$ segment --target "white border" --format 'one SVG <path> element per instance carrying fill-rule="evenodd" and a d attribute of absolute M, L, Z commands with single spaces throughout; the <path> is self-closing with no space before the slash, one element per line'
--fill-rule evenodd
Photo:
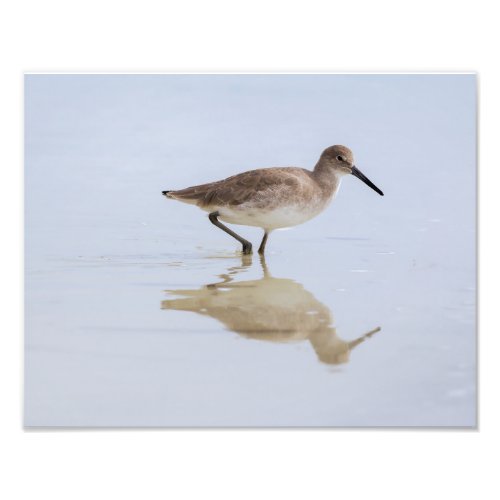
<path fill-rule="evenodd" d="M 312 0 L 300 5 L 292 2 L 255 0 L 252 4 L 217 0 L 173 2 L 61 1 L 12 1 L 0 16 L 0 45 L 2 51 L 0 104 L 2 184 L 1 211 L 7 231 L 2 247 L 2 304 L 5 311 L 1 339 L 0 379 L 3 408 L 0 413 L 2 474 L 0 496 L 11 499 L 166 498 L 370 498 L 498 498 L 499 488 L 495 479 L 499 414 L 498 392 L 499 336 L 495 312 L 500 249 L 498 245 L 498 124 L 500 78 L 495 47 L 500 46 L 496 13 L 479 2 L 421 1 L 417 4 L 384 0 L 376 2 L 327 2 Z M 480 363 L 480 431 L 172 431 L 24 432 L 21 427 L 22 217 L 22 72 L 178 72 L 182 73 L 233 72 L 369 72 L 456 72 L 456 67 L 479 72 L 481 114 L 480 143 Z"/>

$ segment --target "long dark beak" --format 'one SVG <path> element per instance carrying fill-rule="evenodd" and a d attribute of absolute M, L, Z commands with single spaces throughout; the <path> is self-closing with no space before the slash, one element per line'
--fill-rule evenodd
<path fill-rule="evenodd" d="M 352 167 L 352 174 L 374 190 L 383 197 L 384 193 L 367 178 L 357 167 L 353 166 Z"/>

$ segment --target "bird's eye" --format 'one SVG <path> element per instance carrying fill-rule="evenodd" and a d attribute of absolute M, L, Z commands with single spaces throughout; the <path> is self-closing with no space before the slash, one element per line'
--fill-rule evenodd
<path fill-rule="evenodd" d="M 335 158 L 338 160 L 344 162 L 346 161 L 346 158 L 340 155 L 339 155 Z"/>

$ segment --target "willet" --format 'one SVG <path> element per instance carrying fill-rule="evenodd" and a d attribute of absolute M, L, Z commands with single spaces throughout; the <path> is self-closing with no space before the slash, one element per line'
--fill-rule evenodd
<path fill-rule="evenodd" d="M 377 187 L 354 165 L 352 152 L 346 146 L 336 145 L 324 149 L 313 171 L 296 167 L 281 167 L 265 168 L 247 171 L 216 182 L 194 186 L 179 190 L 170 190 L 161 192 L 167 197 L 198 206 L 209 213 L 209 221 L 239 241 L 242 245 L 243 254 L 251 254 L 252 244 L 221 223 L 219 219 L 225 222 L 234 224 L 260 227 L 265 231 L 258 252 L 263 255 L 269 233 L 274 229 L 290 227 L 306 222 L 320 213 L 328 206 L 337 193 L 343 176 L 349 174 L 354 175 L 382 196 L 383 192 Z"/>

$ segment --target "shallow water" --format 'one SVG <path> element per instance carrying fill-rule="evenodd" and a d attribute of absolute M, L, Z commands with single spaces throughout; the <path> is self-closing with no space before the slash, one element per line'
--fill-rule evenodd
<path fill-rule="evenodd" d="M 94 77 L 32 76 L 26 82 L 26 301 L 25 425 L 30 426 L 474 426 L 476 422 L 475 87 L 474 77 L 386 77 L 280 77 Z M 353 148 L 359 168 L 387 194 L 382 199 L 353 176 L 344 180 L 337 199 L 325 212 L 305 225 L 271 234 L 266 258 L 242 256 L 235 241 L 209 223 L 203 211 L 163 198 L 160 191 L 222 178 L 247 168 L 292 164 L 311 168 L 323 148 L 339 141 Z M 262 234 L 258 229 L 234 226 L 257 246 Z M 345 120 L 332 122 L 332 110 L 340 107 Z"/>

